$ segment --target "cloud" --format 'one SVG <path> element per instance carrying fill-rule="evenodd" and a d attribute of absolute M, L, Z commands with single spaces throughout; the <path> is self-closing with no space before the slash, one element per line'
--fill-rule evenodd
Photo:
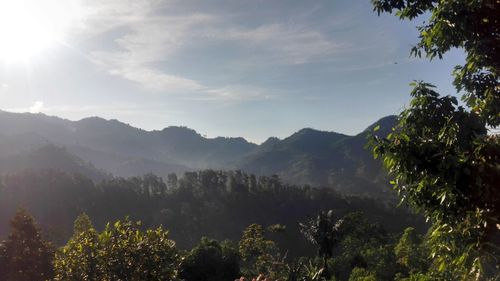
<path fill-rule="evenodd" d="M 260 50 L 261 54 L 266 57 L 267 63 L 298 64 L 302 64 L 322 60 L 335 54 L 348 49 L 349 44 L 335 42 L 328 38 L 323 34 L 316 30 L 312 30 L 305 27 L 288 26 L 283 24 L 269 24 L 250 29 L 246 29 L 236 28 L 213 35 L 218 37 L 223 40 L 232 40 Z"/>
<path fill-rule="evenodd" d="M 41 112 L 44 108 L 44 103 L 41 101 L 36 101 L 31 107 L 30 106 L 28 111 L 32 113 L 37 113 Z"/>
<path fill-rule="evenodd" d="M 212 88 L 204 89 L 207 95 L 204 97 L 193 98 L 191 99 L 204 100 L 208 100 L 219 101 L 223 100 L 228 101 L 238 101 L 261 100 L 265 100 L 274 99 L 277 97 L 271 92 L 276 92 L 268 89 L 262 89 L 248 86 L 234 85 L 228 85 L 228 86 L 217 88 Z"/>
<path fill-rule="evenodd" d="M 86 1 L 81 1 L 80 6 L 81 13 L 80 20 L 78 27 L 83 34 L 89 36 L 94 36 L 105 33 L 122 26 L 126 26 L 142 20 L 156 9 L 160 8 L 165 1 L 157 0 L 143 0 L 139 1 L 135 0 L 109 0 L 105 1 L 99 0 L 84 0 Z"/>
<path fill-rule="evenodd" d="M 92 38 L 103 38 L 107 42 L 90 51 L 89 57 L 94 64 L 110 74 L 137 83 L 147 90 L 164 94 L 186 94 L 190 98 L 197 94 L 199 99 L 224 99 L 231 100 L 266 99 L 270 97 L 269 90 L 256 90 L 247 85 L 231 80 L 231 72 L 216 86 L 206 86 L 207 82 L 174 72 L 176 68 L 169 63 L 181 52 L 193 46 L 204 52 L 203 46 L 213 44 L 222 44 L 223 48 L 234 49 L 243 54 L 235 61 L 224 60 L 224 53 L 220 54 L 220 64 L 229 63 L 259 67 L 270 64 L 295 65 L 321 61 L 328 57 L 347 49 L 348 45 L 333 41 L 320 31 L 299 24 L 289 25 L 278 22 L 263 23 L 248 27 L 242 19 L 245 15 L 240 11 L 195 10 L 186 8 L 179 12 L 168 7 L 174 7 L 178 9 L 184 5 L 189 6 L 186 2 L 161 0 L 115 0 L 107 1 L 87 0 L 85 4 L 84 31 Z M 207 50 L 206 56 L 216 55 Z"/>
<path fill-rule="evenodd" d="M 90 57 L 93 62 L 112 74 L 140 84 L 145 88 L 150 90 L 166 92 L 202 91 L 205 87 L 195 80 L 171 74 L 152 66 L 168 60 L 169 56 L 173 54 L 177 49 L 181 48 L 187 37 L 192 26 L 201 24 L 210 20 L 209 16 L 199 15 L 191 15 L 189 16 L 169 17 L 146 19 L 128 26 L 128 32 L 113 40 L 120 50 L 93 51 Z"/>

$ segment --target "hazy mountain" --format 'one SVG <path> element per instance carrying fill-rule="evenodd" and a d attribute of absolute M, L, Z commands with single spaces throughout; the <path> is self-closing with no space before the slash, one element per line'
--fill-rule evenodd
<path fill-rule="evenodd" d="M 266 174 L 276 174 L 286 181 L 296 184 L 306 184 L 332 186 L 342 192 L 373 194 L 387 191 L 387 184 L 386 175 L 379 162 L 374 160 L 369 150 L 365 149 L 368 133 L 378 124 L 380 128 L 378 134 L 387 134 L 396 122 L 396 116 L 388 116 L 378 121 L 356 136 L 349 136 L 332 132 L 328 132 L 311 129 L 303 129 L 287 138 L 281 140 L 274 138 L 269 139 L 253 152 L 242 159 L 239 165 L 243 170 L 261 175 Z"/>
<path fill-rule="evenodd" d="M 65 148 L 59 147 L 52 145 L 47 145 L 42 147 L 15 155 L 8 156 L 0 159 L 0 174 L 13 173 L 23 170 L 29 170 L 52 169 L 74 174 L 81 174 L 95 181 L 99 181 L 111 177 L 110 175 L 101 170 L 96 169 L 91 163 L 87 163 L 78 157 L 69 153 Z"/>
<path fill-rule="evenodd" d="M 186 171 L 210 168 L 215 169 L 239 169 L 260 175 L 278 174 L 285 181 L 295 184 L 306 184 L 331 186 L 347 193 L 362 193 L 379 195 L 386 190 L 386 179 L 380 165 L 365 148 L 367 132 L 372 130 L 375 124 L 359 134 L 354 136 L 305 128 L 284 139 L 270 138 L 260 145 L 250 143 L 242 138 L 205 138 L 195 131 L 185 127 L 169 127 L 159 131 L 146 131 L 115 120 L 107 120 L 96 117 L 86 118 L 79 121 L 71 121 L 42 114 L 0 112 L 0 159 L 8 159 L 0 168 L 7 171 L 23 166 L 30 167 L 27 160 L 16 160 L 10 166 L 6 162 L 16 159 L 29 159 L 28 155 L 37 149 L 45 147 L 45 154 L 55 153 L 54 159 L 75 157 L 84 163 L 92 163 L 97 169 L 104 170 L 119 176 L 134 176 L 152 172 L 164 177 L 169 173 L 180 173 Z M 387 134 L 395 121 L 395 116 L 389 116 L 375 123 L 382 125 L 379 134 Z M 47 149 L 48 144 L 67 148 L 63 152 L 56 149 Z"/>
<path fill-rule="evenodd" d="M 219 137 L 211 139 L 203 137 L 194 130 L 183 127 L 169 127 L 159 131 L 154 131 L 150 133 L 159 141 L 158 150 L 166 157 L 170 157 L 179 163 L 194 168 L 200 169 L 209 167 L 212 168 L 225 168 L 234 167 L 234 164 L 242 157 L 257 147 L 257 145 L 248 142 L 242 138 L 229 138 Z"/>
<path fill-rule="evenodd" d="M 86 118 L 79 121 L 71 121 L 42 114 L 0 112 L 0 158 L 32 150 L 50 144 L 66 147 L 69 152 L 81 158 L 85 161 L 93 163 L 96 167 L 125 176 L 125 172 L 134 175 L 146 172 L 156 172 L 163 176 L 172 172 L 181 172 L 194 169 L 211 168 L 231 168 L 244 155 L 258 146 L 248 142 L 242 138 L 205 138 L 193 130 L 183 127 L 170 127 L 160 131 L 145 131 L 115 120 L 107 120 L 96 117 Z"/>

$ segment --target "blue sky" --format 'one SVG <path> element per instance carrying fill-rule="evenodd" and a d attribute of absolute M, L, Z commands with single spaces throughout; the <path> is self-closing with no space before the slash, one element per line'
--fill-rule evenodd
<path fill-rule="evenodd" d="M 41 112 L 74 120 L 90 116 L 118 119 L 134 126 L 150 130 L 175 125 L 188 126 L 207 136 L 242 136 L 251 141 L 260 142 L 270 136 L 285 137 L 304 127 L 355 134 L 381 117 L 399 112 L 409 100 L 409 83 L 413 80 L 424 80 L 437 85 L 442 93 L 454 94 L 451 75 L 452 66 L 463 62 L 463 54 L 457 50 L 450 52 L 443 60 L 430 62 L 409 57 L 410 48 L 417 40 L 418 34 L 413 23 L 405 22 L 391 15 L 376 16 L 368 0 L 287 1 L 251 0 L 208 0 L 202 1 L 180 0 L 58 0 L 70 5 L 74 16 L 65 18 L 64 37 L 55 44 L 22 61 L 0 60 L 0 109 L 19 112 Z"/>

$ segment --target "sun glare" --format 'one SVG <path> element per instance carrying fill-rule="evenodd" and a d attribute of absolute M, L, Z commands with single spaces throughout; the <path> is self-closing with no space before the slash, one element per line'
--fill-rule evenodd
<path fill-rule="evenodd" d="M 63 40 L 64 34 L 71 21 L 71 14 L 64 10 L 65 6 L 63 1 L 47 0 L 0 0 L 0 60 L 5 62 L 22 61 L 26 61 L 47 49 L 56 45 Z"/>

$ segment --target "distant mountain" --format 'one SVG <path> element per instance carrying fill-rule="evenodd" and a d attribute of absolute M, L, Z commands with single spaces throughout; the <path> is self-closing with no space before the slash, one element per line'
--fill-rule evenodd
<path fill-rule="evenodd" d="M 305 184 L 331 186 L 345 193 L 358 193 L 376 196 L 384 196 L 387 189 L 386 176 L 378 161 L 374 161 L 369 151 L 364 148 L 367 134 L 377 123 L 382 127 L 377 134 L 387 134 L 396 122 L 395 116 L 385 117 L 354 137 L 333 132 L 320 131 L 308 128 L 303 129 L 284 139 L 270 138 L 260 145 L 253 144 L 242 138 L 205 138 L 195 131 L 185 127 L 169 127 L 159 131 L 146 131 L 115 120 L 107 120 L 97 117 L 86 118 L 79 121 L 72 121 L 42 114 L 14 113 L 0 111 L 0 159 L 15 159 L 27 166 L 30 153 L 41 148 L 47 149 L 47 145 L 66 148 L 65 153 L 55 150 L 57 157 L 68 158 L 75 157 L 84 163 L 92 163 L 96 170 L 104 170 L 115 175 L 126 177 L 139 175 L 151 172 L 164 177 L 169 174 L 202 169 L 239 169 L 259 175 L 268 175 L 277 174 L 285 181 L 295 184 Z M 23 165 L 0 165 L 0 172 L 9 168 Z"/>
<path fill-rule="evenodd" d="M 328 132 L 311 129 L 303 129 L 283 140 L 275 139 L 269 139 L 253 152 L 243 158 L 239 164 L 240 168 L 248 172 L 263 175 L 276 174 L 286 181 L 296 184 L 308 184 L 334 187 L 343 193 L 355 193 L 371 195 L 379 195 L 388 191 L 386 175 L 379 162 L 374 160 L 369 150 L 365 149 L 368 134 L 376 125 L 380 125 L 379 134 L 388 134 L 396 121 L 396 116 L 388 116 L 376 122 L 360 134 L 353 136 L 349 136 L 332 132 Z"/>
<path fill-rule="evenodd" d="M 46 145 L 34 150 L 25 152 L 15 155 L 8 156 L 4 158 L 0 158 L 0 174 L 13 173 L 24 170 L 31 170 L 52 169 L 74 174 L 81 174 L 95 181 L 100 181 L 111 177 L 110 175 L 101 170 L 96 169 L 91 163 L 87 163 L 78 157 L 69 153 L 65 148 L 59 147 L 52 145 Z"/>
<path fill-rule="evenodd" d="M 242 169 L 251 173 L 260 174 L 277 174 L 288 180 L 298 183 L 308 183 L 311 179 L 315 179 L 313 183 L 326 182 L 318 178 L 324 178 L 323 168 L 329 161 L 339 157 L 333 154 L 338 153 L 334 148 L 336 144 L 349 136 L 335 133 L 318 131 L 311 129 L 303 129 L 289 137 L 282 140 L 269 140 L 264 143 L 261 148 L 243 158 L 239 165 Z M 342 165 L 342 163 L 337 164 Z"/>
<path fill-rule="evenodd" d="M 194 130 L 183 127 L 169 127 L 159 131 L 153 131 L 152 134 L 159 139 L 159 144 L 158 149 L 165 155 L 174 159 L 178 162 L 197 169 L 208 168 L 226 168 L 233 167 L 236 162 L 242 157 L 257 147 L 256 144 L 250 143 L 241 137 L 235 138 L 229 138 L 219 137 L 211 139 L 203 137 Z"/>
<path fill-rule="evenodd" d="M 248 142 L 242 138 L 205 138 L 193 130 L 183 127 L 168 127 L 161 131 L 145 131 L 115 120 L 107 120 L 96 117 L 86 118 L 79 121 L 71 121 L 42 114 L 0 112 L 0 158 L 14 155 L 35 149 L 50 144 L 66 147 L 67 151 L 79 157 L 85 161 L 93 163 L 97 168 L 106 170 L 121 175 L 134 175 L 146 172 L 156 172 L 163 177 L 172 172 L 182 172 L 195 169 L 212 168 L 231 168 L 242 157 L 258 146 Z"/>

